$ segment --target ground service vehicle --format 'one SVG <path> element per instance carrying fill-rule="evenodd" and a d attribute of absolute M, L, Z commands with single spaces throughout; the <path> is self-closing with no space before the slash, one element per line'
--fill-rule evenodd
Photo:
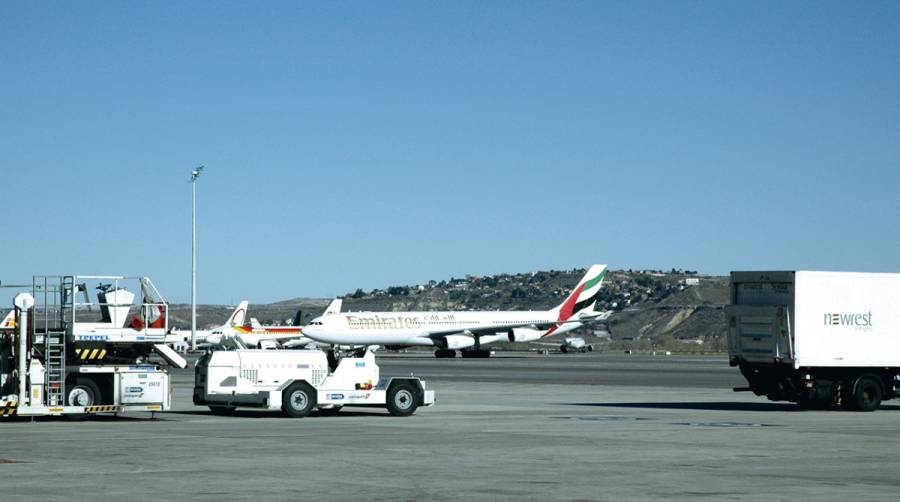
<path fill-rule="evenodd" d="M 167 304 L 147 277 L 100 276 L 34 276 L 30 292 L 19 293 L 15 299 L 15 320 L 12 326 L 0 331 L 0 416 L 75 415 L 137 411 L 166 411 L 171 405 L 170 377 L 162 363 L 153 362 L 150 357 L 155 354 L 171 365 L 186 367 L 186 362 L 168 346 Z M 140 304 L 132 305 L 135 295 L 125 288 L 125 284 L 134 284 L 142 293 Z M 91 283 L 97 284 L 97 303 L 89 301 L 88 289 Z"/>
<path fill-rule="evenodd" d="M 731 304 L 726 309 L 730 365 L 739 367 L 750 386 L 746 389 L 773 400 L 788 400 L 807 406 L 835 406 L 867 411 L 875 410 L 883 400 L 897 397 L 900 383 L 900 274 L 793 271 L 776 272 L 731 272 Z"/>
<path fill-rule="evenodd" d="M 413 414 L 419 406 L 431 406 L 435 401 L 434 391 L 425 389 L 425 382 L 415 377 L 381 378 L 373 352 L 366 350 L 361 355 L 339 358 L 320 350 L 271 350 L 239 349 L 209 351 L 197 361 L 195 369 L 194 405 L 208 405 L 214 414 L 229 414 L 239 407 L 251 407 L 282 411 L 288 417 L 304 417 L 317 408 L 322 412 L 336 412 L 344 406 L 386 407 L 394 416 L 407 416 Z"/>

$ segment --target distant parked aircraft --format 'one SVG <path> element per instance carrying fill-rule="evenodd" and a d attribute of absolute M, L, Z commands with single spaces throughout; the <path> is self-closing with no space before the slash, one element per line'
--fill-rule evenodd
<path fill-rule="evenodd" d="M 534 342 L 539 345 L 546 346 L 558 347 L 562 353 L 575 352 L 589 352 L 594 350 L 593 345 L 588 343 L 581 337 L 566 337 L 561 344 Z"/>
<path fill-rule="evenodd" d="M 247 312 L 248 302 L 243 300 L 234 310 L 226 323 L 218 327 L 208 330 L 196 330 L 196 340 L 198 344 L 206 344 L 209 337 L 213 335 L 221 335 L 224 331 L 229 331 L 236 326 L 239 326 L 243 324 Z M 184 336 L 186 340 L 190 339 L 191 334 L 190 330 L 173 329 L 171 333 Z"/>

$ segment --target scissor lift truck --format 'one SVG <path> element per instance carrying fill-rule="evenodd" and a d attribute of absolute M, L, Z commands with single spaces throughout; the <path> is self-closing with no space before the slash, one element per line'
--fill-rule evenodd
<path fill-rule="evenodd" d="M 424 381 L 413 376 L 405 377 L 382 378 L 372 351 L 366 350 L 361 355 L 339 358 L 320 350 L 261 350 L 240 349 L 209 351 L 197 361 L 195 371 L 194 404 L 209 406 L 213 414 L 229 414 L 239 407 L 250 407 L 281 411 L 287 416 L 297 418 L 304 417 L 316 408 L 325 413 L 334 413 L 346 406 L 386 407 L 393 416 L 408 416 L 413 414 L 419 406 L 432 406 L 435 401 L 434 390 L 427 390 Z"/>
<path fill-rule="evenodd" d="M 166 368 L 151 358 L 154 354 L 172 366 L 187 367 L 187 362 L 168 346 L 168 306 L 148 277 L 69 276 L 35 276 L 30 293 L 16 295 L 14 327 L 0 333 L 0 416 L 79 415 L 136 411 L 167 411 L 171 405 L 170 377 Z M 134 294 L 127 290 L 125 284 L 139 284 L 141 301 L 133 306 Z M 97 303 L 89 301 L 88 291 L 90 283 L 97 283 Z"/>

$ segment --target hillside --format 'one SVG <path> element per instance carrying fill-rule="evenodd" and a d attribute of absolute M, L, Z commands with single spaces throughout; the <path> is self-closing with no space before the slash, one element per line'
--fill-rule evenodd
<path fill-rule="evenodd" d="M 609 272 L 597 308 L 614 312 L 605 325 L 580 330 L 582 336 L 602 335 L 608 331 L 612 344 L 619 348 L 706 351 L 723 349 L 725 326 L 723 306 L 728 301 L 728 278 L 719 276 L 700 276 L 686 271 L 617 271 Z M 535 310 L 552 308 L 562 302 L 572 287 L 585 274 L 583 268 L 563 271 L 549 271 L 454 278 L 417 285 L 394 286 L 368 291 L 357 290 L 344 296 L 344 311 L 455 310 Z M 266 305 L 251 305 L 249 314 L 264 324 L 288 324 L 298 310 L 303 310 L 303 323 L 320 314 L 330 299 L 297 298 Z M 207 327 L 221 324 L 230 314 L 232 307 L 205 305 L 198 307 L 198 326 Z M 188 327 L 190 322 L 190 305 L 173 305 L 171 323 L 180 327 Z"/>

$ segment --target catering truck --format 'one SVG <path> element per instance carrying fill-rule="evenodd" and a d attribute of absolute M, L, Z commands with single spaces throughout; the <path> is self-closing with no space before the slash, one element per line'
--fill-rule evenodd
<path fill-rule="evenodd" d="M 34 276 L 31 286 L 16 286 L 27 290 L 16 295 L 13 310 L 0 326 L 0 416 L 83 415 L 135 411 L 167 411 L 171 404 L 170 376 L 165 366 L 186 367 L 187 362 L 167 345 L 172 341 L 168 328 L 168 306 L 148 277 L 66 275 L 62 276 Z M 133 291 L 141 291 L 137 302 Z M 89 296 L 96 290 L 96 302 Z"/>
<path fill-rule="evenodd" d="M 900 274 L 799 271 L 770 271 L 748 272 L 731 272 L 730 305 L 726 307 L 730 365 L 739 367 L 749 386 L 735 390 L 747 390 L 776 401 L 789 401 L 810 407 L 837 407 L 868 411 L 876 409 L 883 400 L 897 397 L 900 384 Z"/>

